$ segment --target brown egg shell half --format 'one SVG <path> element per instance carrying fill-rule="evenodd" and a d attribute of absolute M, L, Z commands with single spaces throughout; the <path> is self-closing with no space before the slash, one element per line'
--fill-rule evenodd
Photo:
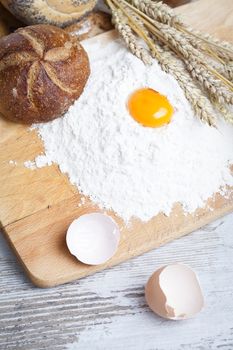
<path fill-rule="evenodd" d="M 187 265 L 181 264 L 175 264 L 162 267 L 154 272 L 149 279 L 145 288 L 145 297 L 149 306 L 153 312 L 164 318 L 172 320 L 182 320 L 191 318 L 203 308 L 204 304 L 203 296 L 201 290 L 196 274 Z"/>

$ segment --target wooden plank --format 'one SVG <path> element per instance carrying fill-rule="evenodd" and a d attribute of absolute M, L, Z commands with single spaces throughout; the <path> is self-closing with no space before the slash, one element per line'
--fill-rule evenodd
<path fill-rule="evenodd" d="M 56 166 L 47 167 L 33 171 L 24 167 L 23 162 L 34 157 L 43 151 L 43 146 L 35 132 L 21 126 L 0 120 L 0 131 L 1 135 L 0 146 L 2 150 L 0 157 L 0 179 L 2 187 L 1 193 L 0 212 L 1 223 L 8 239 L 32 280 L 36 284 L 43 287 L 55 285 L 76 279 L 128 259 L 192 231 L 226 213 L 233 210 L 233 198 L 225 199 L 217 194 L 209 203 L 214 210 L 205 209 L 199 210 L 193 215 L 184 215 L 180 206 L 176 205 L 174 210 L 169 218 L 161 214 L 145 224 L 135 220 L 130 228 L 123 227 L 122 221 L 116 218 L 122 230 L 122 237 L 119 250 L 115 257 L 107 264 L 97 267 L 90 267 L 77 262 L 68 252 L 65 246 L 65 233 L 70 222 L 76 217 L 84 213 L 97 210 L 88 199 L 83 208 L 78 207 L 80 196 L 69 183 L 67 177 L 61 174 Z M 211 1 L 211 8 L 209 0 L 201 0 L 194 8 L 194 4 L 186 5 L 177 11 L 184 13 L 190 23 L 198 28 L 205 22 L 208 29 L 215 28 L 216 33 L 220 27 L 221 34 L 226 22 L 226 36 L 232 23 L 233 13 L 233 3 L 228 0 L 221 1 L 221 7 L 217 0 Z M 98 36 L 98 40 L 109 41 L 109 33 Z M 222 21 L 212 18 L 211 13 L 218 13 Z M 11 160 L 17 161 L 17 166 L 8 163 Z M 95 38 L 90 40 L 95 42 Z"/>
<path fill-rule="evenodd" d="M 1 128 L 0 130 L 2 137 L 0 145 L 2 151 L 0 155 L 0 174 L 1 190 L 0 199 L 1 203 L 0 208 L 1 225 L 5 226 L 15 221 L 28 216 L 50 205 L 52 205 L 66 198 L 70 198 L 73 195 L 74 191 L 66 176 L 60 173 L 56 165 L 39 169 L 35 171 L 24 167 L 24 162 L 30 159 L 34 159 L 38 154 L 43 153 L 43 145 L 36 132 L 15 124 L 4 122 L 1 121 Z M 16 164 L 11 164 L 10 161 L 16 162 Z"/>

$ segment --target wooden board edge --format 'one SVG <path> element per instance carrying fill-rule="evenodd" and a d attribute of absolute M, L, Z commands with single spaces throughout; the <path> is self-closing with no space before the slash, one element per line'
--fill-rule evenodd
<path fill-rule="evenodd" d="M 213 217 L 213 212 L 209 212 L 208 215 L 201 216 L 194 225 L 190 229 L 190 226 L 183 227 L 179 230 L 172 236 L 167 236 L 164 240 L 159 242 L 155 241 L 149 246 L 144 246 L 140 252 L 136 251 L 127 258 L 114 259 L 114 262 L 109 261 L 107 264 L 103 265 L 96 266 L 88 271 L 85 271 L 81 273 L 77 271 L 78 272 L 71 276 L 56 278 L 56 280 L 50 279 L 44 279 L 40 276 L 35 274 L 25 263 L 19 254 L 13 243 L 11 241 L 6 231 L 6 227 L 2 227 L 4 235 L 7 241 L 13 250 L 18 260 L 21 264 L 26 274 L 29 279 L 36 287 L 43 288 L 49 288 L 53 287 L 74 281 L 92 275 L 97 272 L 107 269 L 122 263 L 131 259 L 132 258 L 139 256 L 149 251 L 157 248 L 163 245 L 188 234 L 232 212 L 233 212 L 233 202 L 229 202 L 224 206 L 216 210 Z"/>

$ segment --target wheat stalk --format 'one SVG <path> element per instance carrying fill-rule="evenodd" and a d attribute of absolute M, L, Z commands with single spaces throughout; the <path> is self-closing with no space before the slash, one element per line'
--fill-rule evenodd
<path fill-rule="evenodd" d="M 212 102 L 215 106 L 216 108 L 221 114 L 227 122 L 233 123 L 233 117 L 232 113 L 226 105 L 219 104 L 219 103 L 213 100 Z"/>
<path fill-rule="evenodd" d="M 167 5 L 161 2 L 155 2 L 144 0 L 132 0 L 131 3 L 138 9 L 143 13 L 147 15 L 149 18 L 157 20 L 161 22 L 162 23 L 167 24 L 172 26 L 177 25 L 183 25 L 182 21 L 180 19 L 177 15 L 174 15 L 174 13 L 172 9 Z"/>
<path fill-rule="evenodd" d="M 193 78 L 200 82 L 209 94 L 211 98 L 212 97 L 216 100 L 221 104 L 227 103 L 228 104 L 233 104 L 233 95 L 226 88 L 222 83 L 221 80 L 216 79 L 206 68 L 206 67 L 201 65 L 199 62 L 194 59 L 190 59 L 187 63 L 186 65 L 188 70 Z"/>
<path fill-rule="evenodd" d="M 202 90 L 191 80 L 189 75 L 185 68 L 184 64 L 170 52 L 164 48 L 162 49 L 160 46 L 160 64 L 163 70 L 168 73 L 175 77 L 180 86 L 183 90 L 187 99 L 192 106 L 195 112 L 200 118 L 204 122 L 208 123 L 211 127 L 215 125 L 215 112 L 213 106 L 210 102 L 208 98 L 204 95 Z"/>
<path fill-rule="evenodd" d="M 205 43 L 216 51 L 218 56 L 228 62 L 233 60 L 233 45 L 230 43 L 225 41 L 221 41 L 218 39 L 206 33 L 202 33 L 189 27 L 190 26 L 184 26 L 186 25 L 180 26 L 178 24 L 178 29 L 182 32 L 187 34 L 190 38 L 192 37 L 197 39 L 200 40 Z"/>
<path fill-rule="evenodd" d="M 161 2 L 153 2 L 150 0 L 131 0 L 130 2 L 138 9 L 144 14 L 148 15 L 148 18 L 156 20 L 164 24 L 166 24 L 172 27 L 175 27 L 181 31 L 186 34 L 193 43 L 195 42 L 195 38 L 200 41 L 204 42 L 209 45 L 214 46 L 215 50 L 217 49 L 220 56 L 229 60 L 233 60 L 233 45 L 225 41 L 221 41 L 206 33 L 202 33 L 184 24 L 183 22 L 174 12 L 169 6 Z M 124 3 L 128 1 L 123 0 Z M 132 8 L 129 3 L 128 5 Z"/>
<path fill-rule="evenodd" d="M 145 62 L 149 62 L 148 58 L 149 52 L 141 47 L 136 40 L 134 33 L 145 41 L 152 57 L 155 57 L 161 65 L 162 69 L 174 76 L 184 91 L 193 108 L 202 121 L 206 122 L 210 125 L 214 125 L 214 120 L 216 115 L 215 108 L 221 111 L 226 120 L 232 122 L 233 118 L 230 114 L 229 109 L 225 105 L 233 105 L 233 46 L 227 42 L 221 42 L 209 35 L 194 31 L 188 26 L 176 15 L 170 7 L 163 3 L 150 0 L 106 0 L 112 10 L 114 23 L 127 45 L 134 54 Z M 141 50 L 145 50 L 147 59 L 142 55 Z"/>
<path fill-rule="evenodd" d="M 147 30 L 143 27 L 140 19 L 139 18 L 136 22 L 134 17 L 133 19 L 132 16 L 127 10 L 124 5 L 120 2 L 116 0 L 107 0 L 112 2 L 114 5 L 119 7 L 119 9 L 122 13 L 127 19 L 129 24 L 132 28 L 138 35 L 138 36 L 144 40 L 150 50 L 154 55 L 155 47 L 148 34 Z"/>
<path fill-rule="evenodd" d="M 113 13 L 113 20 L 116 26 L 116 28 L 122 36 L 127 46 L 133 54 L 143 61 L 146 64 L 151 64 L 151 58 L 147 51 L 145 49 L 138 45 L 136 38 L 136 37 L 130 27 L 130 26 L 123 22 L 122 21 L 121 14 L 116 11 L 116 12 Z"/>
<path fill-rule="evenodd" d="M 108 0 L 107 2 L 110 7 L 112 11 L 112 19 L 115 26 L 118 31 L 121 35 L 126 44 L 126 45 L 134 55 L 140 59 L 146 64 L 151 64 L 151 58 L 147 51 L 138 44 L 137 41 L 136 37 L 133 33 L 132 29 L 131 28 L 127 23 L 127 19 L 123 16 L 122 12 L 116 9 L 111 1 Z"/>
<path fill-rule="evenodd" d="M 220 73 L 216 72 L 215 68 L 210 65 L 206 65 L 203 55 L 195 48 L 175 29 L 163 24 L 158 24 L 161 33 L 163 34 L 166 41 L 171 44 L 171 45 L 185 62 L 188 70 L 193 78 L 200 82 L 209 93 L 211 98 L 212 97 L 219 101 L 219 103 L 224 103 L 233 104 L 233 84 L 229 81 L 223 77 L 222 77 Z"/>

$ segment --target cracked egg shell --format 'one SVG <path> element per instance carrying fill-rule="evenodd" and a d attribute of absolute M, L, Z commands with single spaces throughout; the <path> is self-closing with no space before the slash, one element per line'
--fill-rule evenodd
<path fill-rule="evenodd" d="M 89 213 L 81 216 L 72 222 L 67 231 L 66 240 L 67 246 L 71 254 L 75 256 L 80 262 L 90 265 L 97 265 L 102 264 L 109 260 L 115 253 L 118 247 L 120 236 L 120 231 L 116 222 L 109 216 L 99 213 Z"/>
<path fill-rule="evenodd" d="M 164 318 L 175 320 L 181 320 L 191 318 L 203 308 L 204 304 L 203 295 L 195 272 L 187 266 L 183 264 L 173 264 L 162 267 L 154 272 L 149 279 L 145 288 L 145 297 L 148 304 L 152 311 Z"/>

